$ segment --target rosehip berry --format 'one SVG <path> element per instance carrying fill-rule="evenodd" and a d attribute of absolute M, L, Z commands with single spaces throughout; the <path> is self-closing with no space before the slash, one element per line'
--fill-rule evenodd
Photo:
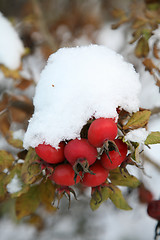
<path fill-rule="evenodd" d="M 87 160 L 88 165 L 89 165 L 93 164 L 96 160 L 97 156 L 97 150 L 92 146 L 89 143 L 86 139 L 75 139 L 68 142 L 69 143 L 65 146 L 64 153 L 64 154 L 66 158 L 71 165 L 74 165 L 78 160 L 82 161 L 85 160 L 85 161 Z"/>
<path fill-rule="evenodd" d="M 155 200 L 151 201 L 148 205 L 147 212 L 149 216 L 159 221 L 160 221 L 160 200 Z"/>
<path fill-rule="evenodd" d="M 71 165 L 69 164 L 61 164 L 59 165 L 55 168 L 55 169 L 53 173 L 49 178 L 55 182 L 57 184 L 63 186 L 70 186 L 74 185 L 80 181 L 80 177 L 78 176 L 77 175 L 76 182 L 75 181 L 74 176 L 75 178 L 75 173 Z"/>
<path fill-rule="evenodd" d="M 110 151 L 108 152 L 109 156 L 109 158 L 105 152 L 102 154 L 101 161 L 102 166 L 107 169 L 110 170 L 117 168 L 124 160 L 126 156 L 127 152 L 127 144 L 123 142 L 123 141 L 119 139 L 115 139 L 115 144 L 117 145 L 119 152 L 115 151 L 116 150 Z"/>
<path fill-rule="evenodd" d="M 138 194 L 140 202 L 143 203 L 148 203 L 152 201 L 153 199 L 153 195 L 148 189 L 147 190 L 143 184 L 141 184 L 138 190 Z"/>
<path fill-rule="evenodd" d="M 64 146 L 65 146 L 64 142 L 61 142 L 58 149 L 55 148 L 50 145 L 45 144 L 43 143 L 44 144 L 39 144 L 35 149 L 36 152 L 38 156 L 46 162 L 49 163 L 54 164 L 58 163 L 63 162 L 65 158 L 64 157 Z"/>
<path fill-rule="evenodd" d="M 90 168 L 90 169 L 95 175 L 89 173 L 85 173 L 83 179 L 81 180 L 82 184 L 88 187 L 95 187 L 100 185 L 105 182 L 108 176 L 108 174 L 109 172 L 104 168 L 103 167 L 99 161 L 95 162 Z"/>
<path fill-rule="evenodd" d="M 109 118 L 101 118 L 94 120 L 91 124 L 88 131 L 88 140 L 92 146 L 93 145 L 95 147 L 102 147 L 102 146 L 106 140 L 114 140 L 117 134 L 117 125 L 113 119 Z"/>

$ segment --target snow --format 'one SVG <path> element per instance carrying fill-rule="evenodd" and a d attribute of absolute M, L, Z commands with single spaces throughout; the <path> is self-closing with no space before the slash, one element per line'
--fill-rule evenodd
<path fill-rule="evenodd" d="M 85 125 L 90 118 L 94 116 L 95 118 L 104 117 L 117 119 L 117 115 L 116 108 L 119 106 L 130 112 L 134 112 L 138 110 L 139 106 L 139 101 L 138 97 L 140 92 L 140 87 L 139 76 L 134 69 L 132 64 L 130 64 L 124 61 L 123 57 L 107 47 L 95 45 L 72 48 L 64 48 L 60 49 L 49 57 L 48 62 L 41 74 L 40 80 L 37 85 L 35 96 L 33 100 L 35 109 L 35 111 L 31 119 L 30 119 L 28 128 L 24 138 L 24 147 L 28 148 L 29 146 L 34 147 L 41 143 L 45 142 L 57 148 L 60 141 L 65 140 L 74 139 L 80 137 L 81 128 Z"/>
<path fill-rule="evenodd" d="M 8 192 L 12 194 L 13 193 L 19 192 L 21 189 L 22 188 L 21 183 L 17 175 L 18 174 L 15 174 L 11 181 L 6 187 Z"/>
<path fill-rule="evenodd" d="M 138 129 L 132 130 L 125 135 L 125 141 L 129 140 L 129 141 L 141 143 L 144 143 L 149 133 L 149 131 L 148 131 L 144 128 L 140 128 Z"/>
<path fill-rule="evenodd" d="M 13 132 L 13 137 L 14 139 L 18 139 L 23 141 L 25 132 L 24 129 L 20 129 L 18 130 Z"/>
<path fill-rule="evenodd" d="M 24 47 L 22 42 L 19 37 L 17 33 L 9 21 L 3 16 L 1 12 L 0 13 L 0 64 L 2 64 L 6 66 L 7 68 L 11 69 L 15 69 L 19 67 L 21 62 L 21 57 L 24 52 Z"/>

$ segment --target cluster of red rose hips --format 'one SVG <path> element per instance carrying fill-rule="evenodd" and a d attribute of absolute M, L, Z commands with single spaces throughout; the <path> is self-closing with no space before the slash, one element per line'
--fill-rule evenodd
<path fill-rule="evenodd" d="M 68 191 L 67 187 L 74 185 L 79 182 L 85 186 L 94 188 L 104 184 L 108 176 L 110 170 L 117 168 L 124 160 L 126 158 L 127 150 L 127 144 L 120 139 L 115 139 L 117 135 L 117 125 L 113 119 L 109 118 L 101 118 L 93 120 L 90 125 L 87 134 L 87 138 L 75 139 L 71 140 L 66 143 L 65 142 L 61 142 L 58 149 L 56 149 L 50 145 L 43 144 L 39 144 L 35 149 L 36 153 L 43 161 L 41 164 L 41 169 L 46 169 L 46 173 L 50 179 L 54 181 L 58 185 L 60 185 L 60 191 Z"/>

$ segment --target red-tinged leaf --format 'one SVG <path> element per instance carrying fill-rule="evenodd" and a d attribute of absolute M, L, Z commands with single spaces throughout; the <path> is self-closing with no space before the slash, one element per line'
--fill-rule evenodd
<path fill-rule="evenodd" d="M 132 209 L 128 204 L 124 198 L 120 189 L 117 187 L 113 185 L 111 185 L 112 190 L 110 190 L 110 193 L 109 197 L 110 199 L 117 208 L 124 210 L 132 210 Z"/>
<path fill-rule="evenodd" d="M 142 110 L 144 111 L 139 111 L 133 114 L 125 126 L 123 126 L 124 131 L 125 130 L 128 129 L 135 129 L 143 127 L 148 123 L 151 113 L 151 111 L 147 110 Z"/>

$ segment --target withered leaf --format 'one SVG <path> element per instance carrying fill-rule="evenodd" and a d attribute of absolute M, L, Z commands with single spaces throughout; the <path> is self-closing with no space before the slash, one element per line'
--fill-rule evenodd
<path fill-rule="evenodd" d="M 38 157 L 34 149 L 32 148 L 30 148 L 25 158 L 25 159 L 24 163 L 22 167 L 21 174 L 23 181 L 26 184 L 31 184 L 36 181 L 38 177 L 38 173 L 40 173 L 40 167 L 37 163 L 36 165 L 35 163 L 38 158 Z"/>
<path fill-rule="evenodd" d="M 126 125 L 123 126 L 124 131 L 125 130 L 128 129 L 135 129 L 143 127 L 148 123 L 151 113 L 151 111 L 147 110 L 142 110 L 144 111 L 139 111 L 133 114 L 129 120 Z"/>
<path fill-rule="evenodd" d="M 13 136 L 13 132 L 12 131 L 8 131 L 8 133 L 6 137 L 7 142 L 11 145 L 16 148 L 23 149 L 23 141 L 19 139 L 15 139 Z"/>
<path fill-rule="evenodd" d="M 140 182 L 135 176 L 131 175 L 130 174 L 125 172 L 124 174 L 121 173 L 119 168 L 117 168 L 111 171 L 110 172 L 109 178 L 111 181 L 113 185 L 123 186 L 132 187 L 130 188 L 135 188 L 139 186 L 140 184 Z"/>
<path fill-rule="evenodd" d="M 5 199 L 6 193 L 7 192 L 6 189 L 4 182 L 4 179 L 6 175 L 5 173 L 1 172 L 0 175 L 0 202 L 1 202 Z"/>
<path fill-rule="evenodd" d="M 12 154 L 6 151 L 2 150 L 0 150 L 0 171 L 1 173 L 4 169 L 9 168 L 11 167 L 14 161 L 14 158 Z"/>
<path fill-rule="evenodd" d="M 26 89 L 34 83 L 33 81 L 26 79 L 22 78 L 19 82 L 15 84 L 15 87 L 20 89 L 21 90 L 25 90 Z"/>
<path fill-rule="evenodd" d="M 20 79 L 21 77 L 19 71 L 20 69 L 13 70 L 9 69 L 3 65 L 0 65 L 0 69 L 3 73 L 6 78 L 12 78 L 16 80 L 16 79 Z"/>
<path fill-rule="evenodd" d="M 135 53 L 136 57 L 140 58 L 144 57 L 148 57 L 147 56 L 149 52 L 149 49 L 148 40 L 147 40 L 143 37 L 141 37 L 138 41 L 138 42 L 135 49 Z"/>
<path fill-rule="evenodd" d="M 31 186 L 28 192 L 23 194 L 19 197 L 16 200 L 15 206 L 16 216 L 18 220 L 35 212 L 40 203 L 39 193 L 39 185 Z"/>

